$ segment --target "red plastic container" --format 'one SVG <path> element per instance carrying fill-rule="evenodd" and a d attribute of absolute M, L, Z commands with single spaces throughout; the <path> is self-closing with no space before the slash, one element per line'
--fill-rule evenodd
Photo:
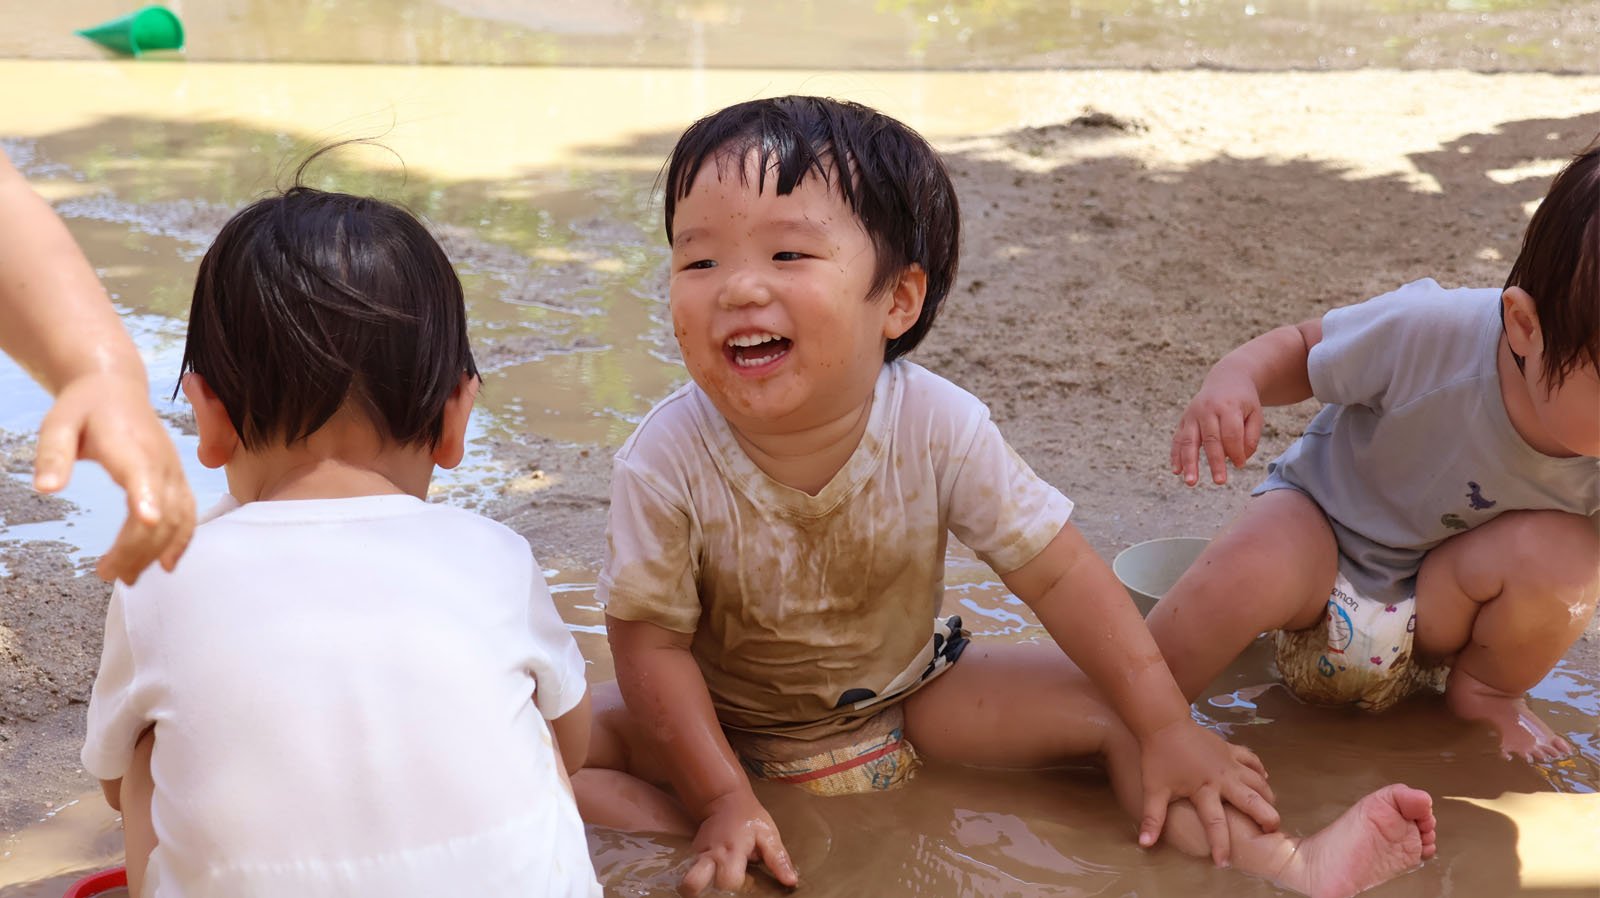
<path fill-rule="evenodd" d="M 65 894 L 63 898 L 89 898 L 97 896 L 116 888 L 123 888 L 127 886 L 127 876 L 125 868 L 118 867 L 89 875 L 73 884 Z"/>

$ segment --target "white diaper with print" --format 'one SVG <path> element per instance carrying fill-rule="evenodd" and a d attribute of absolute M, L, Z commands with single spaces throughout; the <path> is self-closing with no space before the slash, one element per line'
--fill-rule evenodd
<path fill-rule="evenodd" d="M 1354 704 L 1366 710 L 1382 710 L 1425 685 L 1442 685 L 1442 668 L 1420 668 L 1413 659 L 1413 642 L 1416 620 L 1414 595 L 1392 603 L 1373 600 L 1359 594 L 1341 571 L 1337 576 L 1322 620 L 1313 628 L 1297 631 L 1279 631 L 1275 634 L 1276 660 L 1285 682 L 1300 699 L 1321 704 Z"/>

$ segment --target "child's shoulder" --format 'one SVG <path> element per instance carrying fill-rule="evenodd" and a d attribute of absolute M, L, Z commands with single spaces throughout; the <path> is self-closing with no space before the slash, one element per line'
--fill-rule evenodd
<path fill-rule="evenodd" d="M 623 462 L 643 451 L 661 447 L 675 438 L 683 438 L 699 433 L 707 418 L 708 410 L 714 414 L 709 400 L 693 381 L 689 381 L 655 404 L 640 421 L 632 433 L 618 450 L 615 457 Z"/>
<path fill-rule="evenodd" d="M 1422 278 L 1362 302 L 1333 309 L 1324 316 L 1325 324 L 1341 325 L 1393 327 L 1415 322 L 1431 327 L 1447 323 L 1475 324 L 1480 317 L 1493 314 L 1499 303 L 1500 289 L 1469 287 L 1446 288 L 1432 278 Z"/>
<path fill-rule="evenodd" d="M 886 371 L 893 383 L 892 394 L 897 414 L 901 419 L 920 418 L 957 425 L 976 424 L 988 419 L 990 414 L 988 407 L 979 397 L 956 383 L 916 363 L 903 359 L 898 359 L 886 364 Z"/>
<path fill-rule="evenodd" d="M 149 586 L 153 589 L 185 589 L 191 577 L 204 581 L 219 576 L 247 576 L 253 565 L 270 569 L 303 553 L 350 549 L 352 558 L 367 558 L 385 552 L 437 549 L 453 556 L 469 550 L 471 559 L 462 559 L 466 565 L 489 558 L 531 558 L 528 542 L 508 526 L 467 509 L 401 494 L 327 499 L 239 503 L 228 496 L 201 518 L 185 558 L 171 574 L 152 569 Z"/>

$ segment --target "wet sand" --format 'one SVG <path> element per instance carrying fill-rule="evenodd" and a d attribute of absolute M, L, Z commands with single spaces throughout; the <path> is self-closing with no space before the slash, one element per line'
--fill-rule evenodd
<path fill-rule="evenodd" d="M 591 586 L 602 550 L 609 454 L 641 412 L 681 377 L 660 313 L 662 251 L 649 184 L 674 133 L 697 114 L 750 95 L 806 89 L 872 102 L 924 129 L 949 156 L 967 224 L 962 272 L 946 311 L 916 359 L 983 397 L 1022 456 L 1078 502 L 1077 522 L 1104 556 L 1154 536 L 1210 533 L 1246 500 L 1249 486 L 1310 415 L 1310 406 L 1270 412 L 1259 456 L 1225 488 L 1186 489 L 1165 470 L 1169 430 L 1209 363 L 1246 336 L 1429 275 L 1448 285 L 1501 283 L 1527 216 L 1562 156 L 1600 132 L 1600 78 L 1451 72 L 866 74 L 587 72 L 166 66 L 0 61 L 0 82 L 53 85 L 0 111 L 0 136 L 62 213 L 139 327 L 152 369 L 168 366 L 197 252 L 230 209 L 269 185 L 282 158 L 310 141 L 396 120 L 387 142 L 406 160 L 405 186 L 380 161 L 353 162 L 340 176 L 400 193 L 441 229 L 472 293 L 475 347 L 489 372 L 467 472 L 440 479 L 437 495 L 502 519 L 530 539 L 598 681 L 611 675 Z M 1593 866 L 1566 873 L 1518 842 L 1518 814 L 1581 829 L 1595 805 L 1573 795 L 1600 789 L 1595 624 L 1534 699 L 1580 746 L 1576 758 L 1541 769 L 1499 760 L 1488 732 L 1453 721 L 1438 701 L 1418 700 L 1378 719 L 1303 708 L 1276 688 L 1259 651 L 1228 673 L 1198 710 L 1267 761 L 1288 825 L 1308 833 L 1361 794 L 1394 779 L 1431 790 L 1440 804 L 1441 857 L 1374 895 L 1593 895 Z M 767 793 L 813 895 L 1278 894 L 1274 888 L 1164 852 L 1142 854 L 1096 773 L 1013 774 L 933 768 L 904 794 L 824 802 L 782 791 Z M 65 517 L 85 533 L 91 522 L 19 486 L 30 459 L 22 416 L 0 414 L 6 471 L 0 494 L 0 833 L 18 831 L 93 788 L 75 762 L 107 588 L 83 574 L 91 554 L 49 542 L 4 543 L 15 526 Z M 27 834 L 0 842 L 0 896 L 59 893 L 60 879 L 99 861 L 109 815 L 88 801 L 72 807 L 87 820 L 62 850 Z M 667 894 L 685 855 L 679 843 L 593 831 L 602 877 L 628 894 Z M 957 559 L 947 602 L 993 639 L 1037 639 L 1041 632 L 985 570 Z M 60 853 L 50 885 L 15 886 L 5 869 L 25 852 Z M 516 122 L 485 95 L 532 97 Z M 1572 802 L 1513 809 L 1502 795 Z M 164 398 L 175 370 L 157 370 L 152 392 Z"/>

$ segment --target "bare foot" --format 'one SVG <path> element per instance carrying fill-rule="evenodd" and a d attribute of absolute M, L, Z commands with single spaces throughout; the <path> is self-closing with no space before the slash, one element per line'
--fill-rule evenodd
<path fill-rule="evenodd" d="M 1446 701 L 1456 715 L 1467 720 L 1485 721 L 1491 725 L 1500 737 L 1502 755 L 1507 758 L 1520 757 L 1529 762 L 1550 762 L 1572 754 L 1572 747 L 1529 709 L 1521 694 L 1510 694 L 1492 687 L 1457 668 L 1451 674 L 1447 683 Z"/>
<path fill-rule="evenodd" d="M 1422 860 L 1432 857 L 1436 850 L 1436 822 L 1432 812 L 1430 794 L 1395 783 L 1364 797 L 1324 829 L 1301 842 L 1295 853 L 1274 878 L 1281 885 L 1315 898 L 1347 898 L 1418 866 Z"/>

